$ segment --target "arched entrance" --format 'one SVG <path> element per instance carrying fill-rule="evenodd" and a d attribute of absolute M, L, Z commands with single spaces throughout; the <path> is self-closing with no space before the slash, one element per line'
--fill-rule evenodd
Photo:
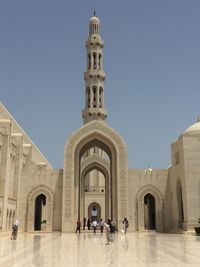
<path fill-rule="evenodd" d="M 155 213 L 156 212 L 155 205 L 155 199 L 153 195 L 149 193 L 144 196 L 144 221 L 145 229 L 149 230 L 153 230 L 156 229 L 156 220 Z"/>
<path fill-rule="evenodd" d="M 84 159 L 81 164 L 81 200 L 80 198 L 81 204 L 81 210 L 80 212 L 82 217 L 90 218 L 91 216 L 88 217 L 88 206 L 93 202 L 98 203 L 101 208 L 101 218 L 97 218 L 99 219 L 103 218 L 104 220 L 112 217 L 109 211 L 111 212 L 110 205 L 111 201 L 110 199 L 111 195 L 110 184 L 110 174 L 109 176 L 110 168 L 110 163 L 108 159 L 95 155 L 91 155 Z"/>
<path fill-rule="evenodd" d="M 82 218 L 84 215 L 82 207 L 84 204 L 84 200 L 86 192 L 84 192 L 83 188 L 85 183 L 85 178 L 87 175 L 91 175 L 91 178 L 94 201 L 97 201 L 97 197 L 101 197 L 98 194 L 100 187 L 94 182 L 97 178 L 98 173 L 104 175 L 106 182 L 106 186 L 103 187 L 105 191 L 103 195 L 106 196 L 106 201 L 104 199 L 104 203 L 106 202 L 106 214 L 112 218 L 117 218 L 117 212 L 116 189 L 116 184 L 112 183 L 112 172 L 111 163 L 112 159 L 111 156 L 111 152 L 109 148 L 106 144 L 102 142 L 97 139 L 93 139 L 84 145 L 81 149 L 79 154 L 80 162 L 82 163 L 89 158 L 90 159 L 90 163 L 80 175 L 79 178 L 79 192 L 80 196 L 78 202 L 78 217 Z M 103 164 L 102 161 L 106 162 L 106 167 Z M 83 197 L 83 192 L 85 193 Z M 111 203 L 109 206 L 109 202 Z"/>
<path fill-rule="evenodd" d="M 163 198 L 162 194 L 158 188 L 149 184 L 150 185 L 143 186 L 139 191 L 137 195 L 137 215 L 136 213 L 137 221 L 137 230 L 142 231 L 146 229 L 154 229 L 161 232 L 163 231 Z"/>
<path fill-rule="evenodd" d="M 29 194 L 28 199 L 27 223 L 27 231 L 30 232 L 37 230 L 52 231 L 53 206 L 53 195 L 52 191 L 45 186 L 41 185 L 32 190 Z"/>
<path fill-rule="evenodd" d="M 94 202 L 90 204 L 88 208 L 88 220 L 89 218 L 91 222 L 95 220 L 99 222 L 101 218 L 101 207 L 98 203 Z"/>
<path fill-rule="evenodd" d="M 46 224 L 45 208 L 46 204 L 46 196 L 44 194 L 40 194 L 40 195 L 36 197 L 35 204 L 35 213 L 34 226 L 34 230 L 41 230 L 42 223 L 45 223 Z"/>
<path fill-rule="evenodd" d="M 96 148 L 105 154 L 109 162 L 109 179 L 105 179 L 105 183 L 108 183 L 108 197 L 109 201 L 108 212 L 111 218 L 115 219 L 117 223 L 121 223 L 124 217 L 127 217 L 127 179 L 128 175 L 127 160 L 127 154 L 124 143 L 118 134 L 104 123 L 97 121 L 91 121 L 78 130 L 70 139 L 65 148 L 65 156 L 63 182 L 63 198 L 62 227 L 62 231 L 66 231 L 70 232 L 73 231 L 75 221 L 79 218 L 83 218 L 82 198 L 83 200 L 83 185 L 84 179 L 82 179 L 82 172 L 81 168 L 82 160 L 88 152 Z M 93 163 L 96 160 L 94 156 Z"/>

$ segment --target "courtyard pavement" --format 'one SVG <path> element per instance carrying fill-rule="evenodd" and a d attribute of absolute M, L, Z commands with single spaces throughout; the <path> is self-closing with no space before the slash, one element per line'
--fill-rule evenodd
<path fill-rule="evenodd" d="M 187 266 L 194 267 L 200 266 L 200 238 L 191 233 L 189 234 L 167 234 L 151 233 L 146 232 L 144 233 L 128 233 L 126 236 L 121 233 L 114 235 L 114 242 L 110 245 L 106 245 L 106 239 L 104 234 L 97 233 L 95 236 L 93 233 L 69 234 L 54 233 L 44 234 L 19 234 L 17 240 L 10 240 L 10 236 L 0 234 L 0 267 L 30 267 L 34 266 L 41 267 L 92 267 L 142 267 L 146 266 L 151 267 L 155 266 L 158 267 L 183 267 Z"/>

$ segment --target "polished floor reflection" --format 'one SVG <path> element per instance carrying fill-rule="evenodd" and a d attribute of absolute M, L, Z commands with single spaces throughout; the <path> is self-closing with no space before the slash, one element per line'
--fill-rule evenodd
<path fill-rule="evenodd" d="M 114 267 L 153 266 L 161 267 L 172 266 L 180 267 L 191 266 L 200 267 L 200 239 L 193 234 L 168 234 L 146 233 L 136 233 L 124 235 L 120 234 L 114 236 L 114 242 L 110 245 L 106 245 L 106 240 L 104 235 L 87 233 L 83 234 L 68 234 L 55 233 L 51 234 L 19 234 L 17 240 L 10 240 L 8 235 L 0 235 L 0 266 L 5 267 L 13 267 L 50 266 L 57 267 L 61 266 L 72 267 Z"/>

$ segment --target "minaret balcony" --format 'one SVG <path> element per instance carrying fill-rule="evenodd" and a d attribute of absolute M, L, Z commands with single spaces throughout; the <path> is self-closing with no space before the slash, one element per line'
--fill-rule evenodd
<path fill-rule="evenodd" d="M 102 108 L 87 108 L 83 110 L 82 111 L 82 116 L 84 120 L 84 122 L 87 122 L 93 120 L 105 120 L 107 117 L 107 110 L 106 110 Z"/>
<path fill-rule="evenodd" d="M 91 47 L 91 46 L 94 47 L 96 46 L 102 48 L 104 47 L 104 43 L 100 36 L 98 35 L 91 35 L 93 36 L 89 36 L 86 42 L 86 47 L 87 49 Z"/>
<path fill-rule="evenodd" d="M 103 81 L 105 80 L 105 72 L 102 70 L 97 69 L 95 70 L 89 70 L 85 72 L 84 73 L 84 80 L 95 79 L 99 80 L 99 79 Z"/>

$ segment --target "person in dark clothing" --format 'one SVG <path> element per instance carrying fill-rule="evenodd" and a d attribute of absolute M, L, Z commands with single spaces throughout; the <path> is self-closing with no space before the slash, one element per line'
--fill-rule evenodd
<path fill-rule="evenodd" d="M 116 227 L 116 223 L 114 219 L 111 221 L 112 229 L 112 233 L 114 233 L 115 235 Z"/>
<path fill-rule="evenodd" d="M 16 240 L 17 238 L 18 228 L 18 224 L 14 223 L 16 224 L 13 224 L 12 229 L 11 239 L 14 240 L 12 239 Z"/>
<path fill-rule="evenodd" d="M 90 229 L 91 223 L 89 218 L 87 221 L 87 226 L 89 231 Z"/>
<path fill-rule="evenodd" d="M 109 220 L 108 218 L 107 223 L 109 226 L 111 235 L 113 232 L 114 232 L 112 224 L 110 219 Z"/>
<path fill-rule="evenodd" d="M 101 234 L 103 233 L 104 226 L 104 222 L 102 218 L 99 223 Z"/>
<path fill-rule="evenodd" d="M 129 226 L 129 222 L 128 222 L 127 218 L 124 218 L 124 219 L 122 223 L 124 224 L 124 232 L 126 235 L 127 230 Z"/>
<path fill-rule="evenodd" d="M 85 230 L 86 224 L 86 218 L 84 216 L 83 221 L 83 230 Z"/>
<path fill-rule="evenodd" d="M 76 225 L 77 223 L 76 233 L 79 232 L 80 234 L 81 223 L 80 219 L 78 219 Z"/>

